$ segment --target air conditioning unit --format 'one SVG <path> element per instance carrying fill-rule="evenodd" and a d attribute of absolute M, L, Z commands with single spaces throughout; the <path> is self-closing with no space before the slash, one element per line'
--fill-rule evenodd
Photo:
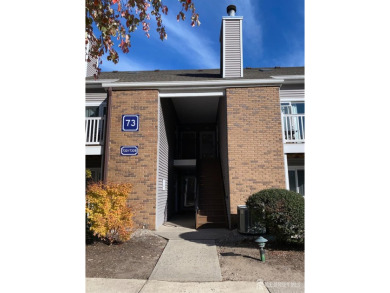
<path fill-rule="evenodd" d="M 237 207 L 238 223 L 238 232 L 245 234 L 265 234 L 266 232 L 266 228 L 263 219 L 260 220 L 255 218 L 251 219 L 251 214 L 247 206 L 245 205 L 238 205 Z M 263 218 L 263 215 L 259 216 Z"/>
<path fill-rule="evenodd" d="M 237 213 L 239 221 L 238 226 L 238 232 L 243 233 L 248 233 L 249 231 L 249 211 L 247 206 L 245 205 L 238 205 L 237 208 Z"/>

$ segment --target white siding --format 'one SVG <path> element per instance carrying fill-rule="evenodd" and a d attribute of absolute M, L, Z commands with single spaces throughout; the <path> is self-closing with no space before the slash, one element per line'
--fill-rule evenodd
<path fill-rule="evenodd" d="M 95 75 L 93 74 L 97 74 L 97 70 L 94 66 L 95 64 L 97 68 L 98 66 L 99 59 L 97 58 L 93 58 L 89 56 L 88 56 L 85 61 L 86 63 L 86 77 L 89 77 Z M 86 46 L 85 51 L 86 49 L 86 54 L 89 55 L 90 45 L 90 43 L 89 42 Z M 88 57 L 90 58 L 90 61 L 88 63 Z"/>
<path fill-rule="evenodd" d="M 224 19 L 223 30 L 223 77 L 230 78 L 238 77 L 242 77 L 242 50 L 241 27 L 242 22 L 241 19 Z"/>
<path fill-rule="evenodd" d="M 97 69 L 94 66 L 95 63 L 97 67 L 98 65 L 98 59 L 93 58 L 92 57 L 90 62 L 86 61 L 86 77 L 88 77 L 92 76 L 97 73 Z"/>
<path fill-rule="evenodd" d="M 158 112 L 159 119 L 158 128 L 158 150 L 157 173 L 157 179 L 156 202 L 156 229 L 160 226 L 166 221 L 167 217 L 167 211 L 168 189 L 168 173 L 169 153 L 168 140 L 166 128 L 160 99 L 159 98 Z M 165 190 L 163 190 L 163 180 L 166 180 L 166 186 Z"/>
<path fill-rule="evenodd" d="M 285 90 L 281 89 L 280 92 L 280 99 L 283 100 L 304 100 L 305 92 L 305 90 L 303 89 L 293 89 Z"/>

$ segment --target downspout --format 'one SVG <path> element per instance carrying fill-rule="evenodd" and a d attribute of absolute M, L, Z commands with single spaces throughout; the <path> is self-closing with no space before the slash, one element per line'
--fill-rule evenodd
<path fill-rule="evenodd" d="M 104 158 L 103 175 L 104 173 L 103 179 L 103 183 L 107 185 L 107 174 L 109 154 L 110 131 L 111 117 L 112 93 L 112 89 L 110 86 L 108 89 L 108 95 L 107 112 L 105 129 L 105 133 L 104 154 Z"/>

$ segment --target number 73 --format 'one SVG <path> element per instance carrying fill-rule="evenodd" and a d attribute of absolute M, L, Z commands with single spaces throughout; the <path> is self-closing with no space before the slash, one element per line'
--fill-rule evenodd
<path fill-rule="evenodd" d="M 126 127 L 127 126 L 128 127 L 129 126 L 133 127 L 136 126 L 136 120 L 134 119 L 125 119 L 125 120 L 127 123 Z"/>

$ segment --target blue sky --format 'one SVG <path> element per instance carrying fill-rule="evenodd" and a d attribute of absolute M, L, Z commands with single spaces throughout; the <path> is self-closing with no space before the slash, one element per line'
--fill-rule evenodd
<path fill-rule="evenodd" d="M 162 2 L 169 7 L 168 15 L 163 17 L 163 22 L 166 27 L 168 39 L 163 41 L 160 40 L 153 21 L 151 23 L 150 39 L 147 39 L 141 27 L 131 36 L 132 46 L 128 54 L 123 54 L 118 47 L 120 59 L 116 65 L 108 61 L 103 57 L 102 71 L 124 71 L 184 69 L 202 69 L 219 68 L 220 50 L 219 36 L 222 16 L 227 16 L 226 8 L 230 3 L 237 6 L 237 16 L 243 16 L 243 50 L 244 67 L 304 66 L 304 0 L 195 0 L 196 8 L 200 16 L 201 26 L 191 28 L 188 13 L 186 21 L 176 22 L 176 16 L 180 9 L 178 0 L 166 0 Z"/>

